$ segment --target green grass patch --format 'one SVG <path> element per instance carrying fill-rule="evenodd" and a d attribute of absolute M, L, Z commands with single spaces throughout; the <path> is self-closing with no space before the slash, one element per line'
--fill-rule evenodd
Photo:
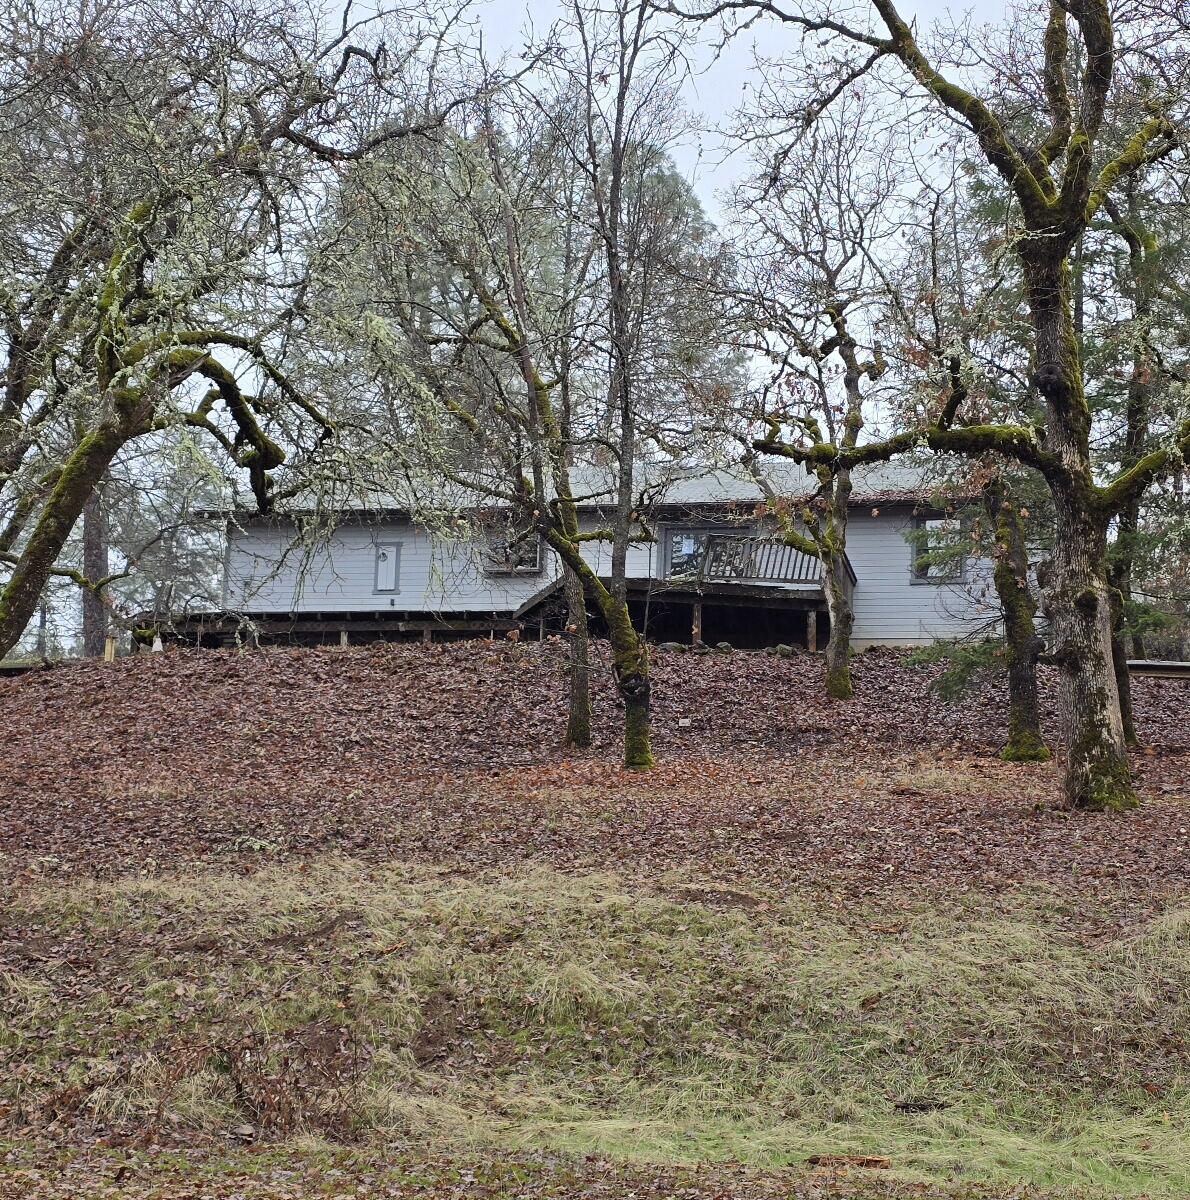
<path fill-rule="evenodd" d="M 774 1169 L 819 1153 L 888 1155 L 895 1176 L 1176 1197 L 1190 1193 L 1186 1025 L 1190 1002 L 1190 910 L 1170 911 L 1114 939 L 1082 940 L 1066 899 L 1036 895 L 991 908 L 849 912 L 793 903 L 758 904 L 691 879 L 662 879 L 649 891 L 613 878 L 535 872 L 483 880 L 330 860 L 308 867 L 276 866 L 253 873 L 21 891 L 7 907 L 8 932 L 36 951 L 0 979 L 0 1101 L 11 1124 L 85 1119 L 116 1127 L 223 1133 L 251 1125 L 254 1138 L 286 1138 L 305 1131 L 342 1142 L 598 1155 L 652 1162 L 740 1161 Z"/>

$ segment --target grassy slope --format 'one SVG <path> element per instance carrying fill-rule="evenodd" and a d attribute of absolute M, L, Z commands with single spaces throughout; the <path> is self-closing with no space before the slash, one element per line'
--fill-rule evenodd
<path fill-rule="evenodd" d="M 1174 1197 L 1190 1194 L 1190 1099 L 1184 1030 L 1190 991 L 1190 910 L 1170 911 L 1114 938 L 1087 944 L 1066 900 L 1040 894 L 997 903 L 862 913 L 718 890 L 693 878 L 654 878 L 647 889 L 619 878 L 531 872 L 467 880 L 422 868 L 378 869 L 345 859 L 231 875 L 14 890 L 6 919 L 37 952 L 0 978 L 0 1100 L 10 1125 L 81 1119 L 118 1129 L 218 1135 L 249 1124 L 257 1137 L 285 1138 L 303 1131 L 366 1145 L 440 1144 L 454 1153 L 543 1150 L 680 1164 L 715 1158 L 777 1168 L 820 1152 L 887 1154 L 900 1178 L 955 1179 Z"/>

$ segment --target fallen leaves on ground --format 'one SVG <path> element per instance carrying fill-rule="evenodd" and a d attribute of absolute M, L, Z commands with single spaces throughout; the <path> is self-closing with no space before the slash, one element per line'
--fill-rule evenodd
<path fill-rule="evenodd" d="M 438 862 L 469 871 L 539 860 L 566 870 L 603 866 L 651 874 L 689 866 L 750 893 L 774 887 L 808 889 L 844 900 L 909 890 L 961 894 L 1037 883 L 1087 893 L 1161 894 L 1184 889 L 1189 868 L 1190 681 L 1138 678 L 1134 705 L 1147 752 L 1137 756 L 1147 802 L 1137 813 L 1089 817 L 1054 810 L 1055 767 L 1003 764 L 994 756 L 1003 735 L 1003 685 L 991 681 L 958 704 L 943 703 L 929 688 L 939 668 L 911 665 L 891 650 L 860 654 L 855 662 L 856 700 L 840 705 L 823 698 L 820 658 L 743 654 L 655 653 L 655 740 L 660 766 L 644 776 L 617 766 L 619 710 L 605 671 L 595 695 L 595 745 L 589 753 L 568 756 L 560 744 L 566 691 L 566 646 L 556 641 L 529 645 L 479 643 L 251 652 L 178 652 L 64 666 L 0 684 L 0 850 L 8 874 L 111 874 L 167 870 L 202 862 L 255 864 L 272 855 L 346 854 Z M 1052 725 L 1052 676 L 1044 675 L 1047 721 Z"/>

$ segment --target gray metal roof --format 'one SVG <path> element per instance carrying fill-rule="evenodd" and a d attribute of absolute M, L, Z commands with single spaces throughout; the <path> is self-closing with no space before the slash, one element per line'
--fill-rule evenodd
<path fill-rule="evenodd" d="M 764 502 L 766 493 L 744 465 L 686 466 L 640 463 L 637 467 L 633 486 L 634 500 L 644 494 L 646 505 L 672 508 L 753 505 Z M 282 507 L 282 515 L 322 511 L 363 514 L 368 513 L 461 512 L 496 507 L 480 488 L 473 492 L 459 485 L 428 481 L 424 487 L 403 483 L 399 490 L 338 495 L 318 503 L 313 494 L 298 496 Z M 936 458 L 926 463 L 898 461 L 861 466 L 852 470 L 852 505 L 923 502 L 938 491 L 939 465 Z M 580 464 L 571 469 L 571 489 L 581 507 L 598 508 L 612 505 L 617 490 L 612 469 Z M 776 495 L 792 499 L 810 497 L 817 489 L 817 482 L 806 468 L 789 460 L 763 459 L 758 468 Z"/>

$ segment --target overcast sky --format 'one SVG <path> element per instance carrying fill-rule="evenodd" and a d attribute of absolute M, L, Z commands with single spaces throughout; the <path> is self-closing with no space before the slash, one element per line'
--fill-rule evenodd
<path fill-rule="evenodd" d="M 761 22 L 754 32 L 733 42 L 720 56 L 692 79 L 687 88 L 687 104 L 707 131 L 691 138 L 688 144 L 675 148 L 675 156 L 681 169 L 690 177 L 703 204 L 712 218 L 718 215 L 717 195 L 739 178 L 746 166 L 741 157 L 725 158 L 725 148 L 713 128 L 725 124 L 742 100 L 754 67 L 756 39 L 760 37 L 765 55 L 772 56 L 799 45 L 797 34 L 773 21 Z M 514 51 L 524 44 L 523 33 L 531 23 L 539 34 L 547 30 L 561 10 L 555 0 L 485 0 L 480 9 L 486 43 L 491 51 Z M 980 24 L 1003 20 L 1006 4 L 989 0 L 976 0 L 954 5 L 938 0 L 901 0 L 899 7 L 903 16 L 926 28 L 938 21 L 948 24 L 969 18 Z"/>

